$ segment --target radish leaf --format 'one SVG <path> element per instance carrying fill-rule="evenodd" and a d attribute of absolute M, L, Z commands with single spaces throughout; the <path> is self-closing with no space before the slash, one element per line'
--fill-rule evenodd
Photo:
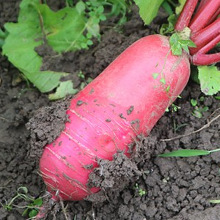
<path fill-rule="evenodd" d="M 220 72 L 217 68 L 216 66 L 199 66 L 198 68 L 199 74 L 198 72 L 198 77 L 200 81 L 201 87 L 202 92 L 207 95 L 213 95 L 219 92 L 220 90 Z"/>
<path fill-rule="evenodd" d="M 41 71 L 40 69 L 42 65 L 42 58 L 36 53 L 35 48 L 41 45 L 46 41 L 55 51 L 59 52 L 63 51 L 81 49 L 84 43 L 86 49 L 91 43 L 87 36 L 83 36 L 83 32 L 88 26 L 84 19 L 84 16 L 79 14 L 79 12 L 74 8 L 65 8 L 57 12 L 53 12 L 47 5 L 39 3 L 39 0 L 23 0 L 20 5 L 20 11 L 17 23 L 6 23 L 5 28 L 9 34 L 6 38 L 3 47 L 3 54 L 7 56 L 10 62 L 20 70 L 28 80 L 32 82 L 41 92 L 49 92 L 59 86 L 61 77 L 68 75 L 69 73 L 49 71 Z M 68 87 L 71 90 L 61 94 L 73 94 L 73 90 Z M 62 97 L 63 95 L 56 93 L 56 96 Z"/>
<path fill-rule="evenodd" d="M 54 94 L 50 94 L 49 97 L 50 100 L 56 100 L 64 97 L 69 94 L 75 94 L 79 91 L 77 89 L 73 89 L 73 84 L 71 80 L 66 81 L 62 82 L 61 82 L 59 86 Z"/>
<path fill-rule="evenodd" d="M 196 46 L 193 41 L 192 41 L 188 39 L 187 40 L 187 36 L 178 33 L 173 33 L 175 34 L 172 34 L 169 41 L 170 43 L 171 48 L 173 55 L 177 55 L 178 56 L 182 55 L 182 50 L 183 50 L 187 53 L 189 53 L 189 51 L 188 47 L 196 47 Z M 186 28 L 185 30 L 187 30 Z"/>
<path fill-rule="evenodd" d="M 186 0 L 179 0 L 179 6 L 177 6 L 175 11 L 177 15 L 180 14 L 186 2 Z"/>
<path fill-rule="evenodd" d="M 142 19 L 146 25 L 149 25 L 156 16 L 161 5 L 163 1 L 164 0 L 153 0 L 155 1 L 149 0 L 134 0 L 136 4 L 139 8 L 139 13 Z"/>
<path fill-rule="evenodd" d="M 64 73 L 58 73 L 51 71 L 39 71 L 42 64 L 42 58 L 35 52 L 34 48 L 38 46 L 43 42 L 34 40 L 39 37 L 38 31 L 39 27 L 34 26 L 31 29 L 32 22 L 28 23 L 16 23 L 18 24 L 10 23 L 6 23 L 5 27 L 9 33 L 8 37 L 7 37 L 3 46 L 3 54 L 7 56 L 10 62 L 20 70 L 25 76 L 29 80 L 42 92 L 48 92 L 57 87 L 59 83 L 60 78 L 66 74 Z M 35 35 L 35 38 L 31 37 Z"/>
<path fill-rule="evenodd" d="M 160 29 L 160 34 L 163 35 L 171 33 L 175 32 L 174 31 L 174 29 L 176 21 L 176 16 L 173 14 L 169 16 L 167 20 L 168 20 L 168 24 L 162 24 L 162 25 Z"/>
<path fill-rule="evenodd" d="M 23 73 L 25 78 L 31 82 L 42 92 L 49 92 L 57 87 L 57 91 L 49 97 L 54 99 L 61 98 L 66 94 L 72 94 L 76 92 L 73 88 L 71 82 L 61 82 L 60 79 L 64 76 L 69 75 L 69 73 L 49 71 L 41 71 L 42 59 L 35 50 L 35 48 L 43 44 L 48 44 L 54 51 L 58 53 L 83 49 L 88 49 L 89 46 L 93 44 L 92 37 L 100 38 L 100 29 L 99 25 L 100 21 L 106 20 L 107 16 L 111 16 L 118 15 L 122 17 L 121 22 L 125 21 L 128 4 L 124 0 L 114 1 L 116 0 L 98 1 L 90 0 L 85 2 L 80 1 L 73 7 L 66 7 L 56 12 L 52 11 L 46 4 L 42 4 L 40 0 L 22 0 L 20 4 L 20 9 L 17 23 L 9 23 L 5 24 L 6 33 L 8 34 L 4 40 L 2 37 L 4 33 L 0 31 L 0 46 L 2 45 L 3 54 L 7 56 L 9 61 Z M 104 10 L 104 6 L 112 7 L 107 15 Z M 68 4 L 74 6 L 69 1 Z M 67 86 L 64 91 L 64 85 Z"/>

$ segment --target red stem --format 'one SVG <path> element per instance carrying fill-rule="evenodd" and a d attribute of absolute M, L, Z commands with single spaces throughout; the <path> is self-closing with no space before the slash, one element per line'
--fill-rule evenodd
<path fill-rule="evenodd" d="M 199 10 L 206 4 L 208 4 L 206 3 L 210 0 L 201 0 L 197 9 L 198 14 L 199 12 Z"/>
<path fill-rule="evenodd" d="M 204 46 L 219 35 L 220 33 L 220 18 L 219 18 L 216 20 L 211 24 L 205 28 L 196 33 L 193 33 L 191 37 L 191 40 L 196 44 L 197 48 L 192 48 L 190 49 L 191 55 L 195 54 L 197 52 Z"/>
<path fill-rule="evenodd" d="M 202 11 L 200 11 L 204 6 L 205 5 L 206 5 L 209 0 L 201 0 L 196 11 L 196 13 L 200 13 Z"/>
<path fill-rule="evenodd" d="M 215 13 L 209 22 L 208 25 L 215 21 L 220 14 L 220 7 Z"/>
<path fill-rule="evenodd" d="M 210 50 L 215 47 L 216 44 L 220 42 L 220 35 L 218 35 L 218 36 L 207 44 L 202 48 L 194 55 L 192 56 L 191 60 L 193 64 L 198 65 L 209 65 L 218 62 L 220 62 L 220 53 L 210 54 L 204 54 L 206 53 Z"/>
<path fill-rule="evenodd" d="M 175 30 L 180 31 L 181 31 L 186 27 L 189 25 L 192 15 L 195 9 L 198 2 L 198 0 L 187 0 L 181 13 L 179 17 L 175 26 Z"/>
<path fill-rule="evenodd" d="M 217 37 L 212 40 L 198 51 L 196 54 L 204 54 L 208 52 L 216 46 L 220 41 L 220 35 L 217 36 Z"/>
<path fill-rule="evenodd" d="M 210 54 L 202 54 L 198 53 L 194 55 L 193 54 L 191 62 L 195 65 L 210 65 L 214 63 L 220 62 L 220 53 Z"/>
<path fill-rule="evenodd" d="M 201 7 L 200 10 L 198 10 L 196 14 L 193 18 L 189 26 L 192 32 L 196 32 L 200 30 L 206 26 L 217 10 L 219 9 L 220 5 L 220 0 L 208 0 L 210 1 L 205 1 Z"/>

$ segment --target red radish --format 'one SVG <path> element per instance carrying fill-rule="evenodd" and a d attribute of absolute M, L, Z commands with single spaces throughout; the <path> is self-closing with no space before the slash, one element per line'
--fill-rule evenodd
<path fill-rule="evenodd" d="M 72 99 L 71 104 L 67 113 L 71 122 L 66 122 L 66 127 L 57 140 L 51 144 L 46 146 L 44 153 L 41 159 L 40 168 L 41 172 L 50 192 L 57 200 L 56 191 L 59 190 L 59 198 L 66 200 L 79 200 L 98 190 L 97 188 L 88 189 L 87 184 L 89 175 L 92 171 L 85 168 L 89 165 L 97 166 L 97 158 L 112 160 L 113 156 L 117 151 L 122 150 L 127 154 L 128 146 L 138 134 L 143 133 L 147 135 L 167 108 L 183 90 L 189 78 L 190 72 L 190 66 L 188 57 L 185 53 L 183 56 L 173 56 L 170 50 L 169 41 L 167 37 L 156 35 L 151 35 L 141 39 L 128 48 L 93 81 L 88 86 Z"/>
<path fill-rule="evenodd" d="M 219 61 L 218 54 L 210 55 L 204 55 L 219 42 L 219 33 L 210 40 L 215 41 L 204 46 L 201 42 L 198 46 L 201 49 L 191 57 L 185 53 L 180 56 L 176 56 L 172 55 L 168 37 L 157 35 L 152 35 L 142 38 L 129 47 L 117 58 L 92 82 L 72 99 L 70 106 L 67 113 L 71 122 L 67 122 L 65 129 L 57 139 L 52 143 L 46 146 L 40 162 L 40 171 L 49 191 L 52 195 L 52 200 L 80 200 L 93 193 L 97 192 L 99 188 L 88 188 L 87 184 L 89 176 L 95 166 L 97 168 L 97 159 L 103 159 L 112 160 L 114 154 L 118 151 L 123 151 L 129 157 L 128 144 L 132 142 L 138 134 L 148 135 L 150 131 L 163 114 L 168 106 L 172 103 L 185 87 L 188 81 L 190 74 L 190 61 L 196 58 L 198 65 L 207 64 Z M 176 30 L 181 30 L 190 24 L 190 20 L 197 2 L 193 4 L 194 0 L 188 0 L 186 5 L 177 23 Z M 212 4 L 213 7 L 212 14 L 216 12 L 219 8 L 220 4 Z M 200 16 L 195 14 L 194 24 L 199 22 Z M 197 31 L 203 32 L 202 30 L 191 31 L 196 36 Z M 208 1 L 204 1 L 203 10 L 207 2 Z M 194 9 L 190 11 L 190 3 Z M 200 59 L 205 56 L 209 57 L 202 60 Z M 88 166 L 93 167 L 88 170 Z M 218 26 L 220 23 L 216 20 Z"/>

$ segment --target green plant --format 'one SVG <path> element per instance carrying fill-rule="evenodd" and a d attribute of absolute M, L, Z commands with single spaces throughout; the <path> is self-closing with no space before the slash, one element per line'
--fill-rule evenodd
<path fill-rule="evenodd" d="M 100 39 L 100 22 L 106 20 L 107 17 L 116 16 L 121 16 L 119 23 L 123 23 L 126 19 L 126 14 L 129 4 L 124 0 L 108 0 L 102 1 L 100 0 L 78 1 L 75 6 L 71 0 L 66 1 L 67 5 L 68 6 L 56 12 L 52 11 L 47 5 L 38 0 L 23 0 L 20 5 L 20 10 L 17 23 L 6 23 L 4 26 L 6 32 L 0 31 L 0 44 L 2 44 L 2 48 L 3 54 L 7 56 L 10 62 L 22 72 L 25 78 L 34 84 L 42 93 L 50 92 L 56 88 L 56 93 L 50 94 L 49 98 L 53 100 L 61 98 L 68 94 L 75 94 L 77 91 L 73 87 L 73 83 L 71 79 L 70 73 L 50 71 L 41 71 L 42 59 L 35 50 L 35 48 L 43 44 L 48 44 L 59 56 L 59 53 L 84 49 L 88 49 L 93 43 L 93 39 L 96 38 Z M 70 75 L 69 80 L 65 81 L 61 80 L 64 76 Z M 105 7 L 112 8 L 105 13 Z"/>
<path fill-rule="evenodd" d="M 29 218 L 33 218 L 38 214 L 39 208 L 40 207 L 42 206 L 43 202 L 42 198 L 36 198 L 36 199 L 29 195 L 28 194 L 28 189 L 25 187 L 20 187 L 17 189 L 17 193 L 8 203 L 7 200 L 5 204 L 0 203 L 4 209 L 8 210 L 9 211 L 13 210 L 14 206 L 16 208 L 20 208 L 25 209 L 22 214 L 22 216 L 28 216 Z M 16 200 L 20 200 L 19 199 L 23 200 L 27 203 L 26 205 L 21 207 L 14 204 Z"/>
<path fill-rule="evenodd" d="M 136 183 L 134 187 L 136 191 L 137 191 L 139 196 L 143 196 L 147 194 L 146 190 L 143 189 L 139 187 L 138 183 Z"/>
<path fill-rule="evenodd" d="M 180 109 L 182 108 L 180 107 L 173 103 L 173 105 L 172 103 L 170 107 L 166 109 L 166 112 L 169 112 L 171 108 L 171 112 L 176 112 Z"/>
<path fill-rule="evenodd" d="M 203 116 L 203 113 L 207 111 L 208 111 L 209 108 L 206 106 L 202 107 L 204 106 L 199 107 L 198 104 L 197 100 L 193 99 L 190 100 L 191 105 L 195 108 L 194 109 L 192 113 L 195 117 L 200 118 L 204 117 Z M 204 101 L 204 97 L 202 97 L 204 96 L 200 97 L 199 101 L 202 102 Z"/>
<path fill-rule="evenodd" d="M 79 71 L 78 76 L 80 79 L 84 80 L 85 78 L 85 76 L 82 71 Z"/>
<path fill-rule="evenodd" d="M 215 204 L 219 204 L 220 202 L 220 200 L 211 200 L 208 202 Z"/>
<path fill-rule="evenodd" d="M 193 107 L 197 106 L 198 102 L 197 104 L 197 100 L 193 99 L 191 99 L 190 102 Z"/>
<path fill-rule="evenodd" d="M 171 109 L 171 112 L 176 112 L 180 109 L 182 108 L 176 105 L 177 104 L 172 103 L 170 107 L 166 109 L 166 112 L 169 112 Z M 177 98 L 181 98 L 180 94 Z"/>
<path fill-rule="evenodd" d="M 159 157 L 188 157 L 197 156 L 208 155 L 212 153 L 220 151 L 220 147 L 219 149 L 209 150 L 210 151 L 206 150 L 202 150 L 190 149 L 184 149 L 173 151 L 168 153 L 160 154 Z"/>
<path fill-rule="evenodd" d="M 181 124 L 177 124 L 175 120 L 173 122 L 173 128 L 174 132 L 176 132 L 182 128 L 183 127 L 187 126 L 187 124 L 185 123 Z"/>

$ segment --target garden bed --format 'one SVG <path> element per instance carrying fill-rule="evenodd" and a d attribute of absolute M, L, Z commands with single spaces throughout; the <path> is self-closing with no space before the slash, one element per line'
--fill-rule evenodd
<path fill-rule="evenodd" d="M 162 158 L 157 156 L 167 150 L 172 151 L 180 148 L 187 149 L 201 149 L 212 150 L 220 147 L 220 121 L 216 120 L 200 132 L 170 141 L 161 141 L 161 139 L 173 138 L 178 135 L 188 134 L 201 128 L 219 112 L 220 105 L 218 100 L 211 96 L 206 96 L 201 93 L 199 86 L 191 80 L 175 104 L 180 107 L 177 111 L 170 110 L 160 120 L 147 138 L 141 138 L 140 142 L 136 143 L 137 153 L 130 162 L 136 165 L 136 173 L 132 170 L 132 178 L 118 180 L 116 176 L 116 181 L 106 186 L 106 191 L 97 197 L 89 198 L 85 201 L 75 202 L 64 202 L 66 212 L 60 207 L 51 211 L 48 218 L 65 219 L 65 215 L 71 219 L 94 219 L 98 220 L 123 219 L 142 220 L 146 219 L 155 220 L 178 220 L 182 219 L 205 220 L 214 220 L 219 219 L 220 213 L 219 205 L 211 204 L 210 199 L 220 199 L 220 173 L 219 169 L 220 161 L 220 153 L 217 152 L 207 156 L 186 158 Z M 30 195 L 37 198 L 44 195 L 45 186 L 38 172 L 38 160 L 30 155 L 30 145 L 31 135 L 26 126 L 29 120 L 34 117 L 41 107 L 53 109 L 53 104 L 48 100 L 47 96 L 40 93 L 24 81 L 20 82 L 19 71 L 10 64 L 5 57 L 1 56 L 0 61 L 0 201 L 3 205 L 14 197 L 19 187 L 27 187 Z M 96 42 L 89 50 L 65 54 L 58 60 L 50 60 L 50 52 L 43 50 L 45 64 L 43 68 L 73 72 L 75 79 L 75 87 L 78 88 L 90 78 L 94 78 L 126 48 L 140 37 L 159 32 L 160 25 L 165 19 L 162 10 L 151 26 L 144 26 L 137 12 L 137 8 L 133 8 L 128 22 L 120 29 L 113 29 L 111 24 L 115 21 L 109 21 L 108 25 L 103 25 L 102 30 L 103 34 L 100 42 Z M 0 4 L 1 28 L 5 22 L 16 21 L 19 2 L 10 0 Z M 0 219 L 28 219 L 21 216 L 24 209 L 15 207 L 9 212 L 0 206 Z M 113 172 L 118 166 L 130 168 L 129 162 L 120 155 L 113 164 L 103 165 Z M 190 103 L 191 98 L 197 100 L 199 107 L 208 107 L 207 111 L 203 112 L 201 118 L 195 117 L 192 112 L 196 109 Z M 76 74 L 80 69 L 85 75 L 85 79 Z M 24 201 L 20 200 L 15 204 L 19 206 L 25 205 Z M 57 3 L 56 8 L 62 5 Z M 120 188 L 117 181 L 121 184 Z"/>

